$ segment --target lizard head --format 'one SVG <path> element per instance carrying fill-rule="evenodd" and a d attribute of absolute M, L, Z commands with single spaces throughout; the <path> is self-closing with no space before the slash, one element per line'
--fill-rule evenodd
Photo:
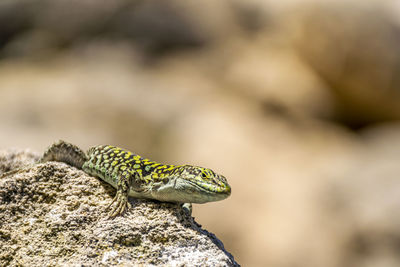
<path fill-rule="evenodd" d="M 231 193 L 231 188 L 225 177 L 216 173 L 210 169 L 187 165 L 177 166 L 171 174 L 171 177 L 166 185 L 158 189 L 160 194 L 169 193 L 165 195 L 173 196 L 174 199 L 165 199 L 168 201 L 187 203 L 202 203 L 222 200 L 228 197 Z"/>

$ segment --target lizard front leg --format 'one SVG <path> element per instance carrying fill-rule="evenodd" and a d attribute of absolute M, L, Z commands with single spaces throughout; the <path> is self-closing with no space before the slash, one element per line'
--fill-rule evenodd
<path fill-rule="evenodd" d="M 113 207 L 109 214 L 109 218 L 113 218 L 120 215 L 123 215 L 126 210 L 126 209 L 131 207 L 130 203 L 128 201 L 128 197 L 129 191 L 131 187 L 132 181 L 132 174 L 126 170 L 118 174 L 114 174 L 112 175 L 116 175 L 116 180 L 118 181 L 117 186 L 117 191 L 115 196 L 111 203 L 108 205 L 107 209 L 109 209 L 112 205 Z"/>

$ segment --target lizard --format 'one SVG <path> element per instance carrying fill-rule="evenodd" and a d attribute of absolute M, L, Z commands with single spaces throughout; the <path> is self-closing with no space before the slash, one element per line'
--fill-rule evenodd
<path fill-rule="evenodd" d="M 50 145 L 42 156 L 36 163 L 38 164 L 50 161 L 62 162 L 82 170 L 86 173 L 92 176 L 98 177 L 116 189 L 116 195 L 106 209 L 111 209 L 108 216 L 111 218 L 121 215 L 131 206 L 128 201 L 128 197 L 151 199 L 166 202 L 170 202 L 182 204 L 183 208 L 188 210 L 191 215 L 192 203 L 204 203 L 222 200 L 230 196 L 231 192 L 231 188 L 224 176 L 216 173 L 210 169 L 191 165 L 171 165 L 158 163 L 142 157 L 127 150 L 117 147 L 109 145 L 100 145 L 89 148 L 86 153 L 77 146 L 61 140 Z M 1 175 L 0 178 L 21 171 L 19 170 L 12 170 Z"/>

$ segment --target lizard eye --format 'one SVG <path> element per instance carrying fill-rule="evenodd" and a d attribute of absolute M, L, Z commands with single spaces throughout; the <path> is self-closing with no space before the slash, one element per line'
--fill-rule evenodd
<path fill-rule="evenodd" d="M 206 174 L 205 173 L 201 173 L 201 177 L 203 178 L 207 178 Z"/>

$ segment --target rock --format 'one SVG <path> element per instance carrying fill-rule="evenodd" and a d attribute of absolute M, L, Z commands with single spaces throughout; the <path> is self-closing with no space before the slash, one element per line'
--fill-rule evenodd
<path fill-rule="evenodd" d="M 174 0 L 161 1 L 157 0 L 142 1 L 128 0 L 122 0 L 98 2 L 87 1 L 37 0 L 34 4 L 28 0 L 17 0 L 4 3 L 0 6 L 0 57 L 10 57 L 33 56 L 37 53 L 45 53 L 65 50 L 82 45 L 100 42 L 111 42 L 113 46 L 120 42 L 139 49 L 148 56 L 165 54 L 183 49 L 194 49 L 202 47 L 212 42 L 214 38 L 230 30 L 229 22 L 231 15 L 229 1 L 222 1 L 220 5 L 215 5 L 211 0 L 209 4 L 188 3 Z M 198 20 L 195 16 L 207 15 L 207 20 Z M 250 19 L 247 24 L 251 24 Z"/>
<path fill-rule="evenodd" d="M 106 219 L 106 208 L 112 199 L 115 191 L 112 187 L 102 181 L 64 163 L 48 162 L 24 169 L 20 172 L 0 179 L 0 257 L 0 266 L 60 266 L 82 266 L 117 265 L 130 266 L 134 265 L 209 266 L 240 266 L 234 260 L 232 255 L 225 250 L 223 244 L 211 233 L 201 228 L 199 224 L 177 204 L 130 199 L 132 206 L 125 215 L 112 219 Z M 4 172 L 13 166 L 30 165 L 38 155 L 28 151 L 0 151 L 0 170 Z"/>
<path fill-rule="evenodd" d="M 296 30 L 297 36 L 296 44 L 299 53 L 329 87 L 335 102 L 335 111 L 334 120 L 351 128 L 357 129 L 385 121 L 394 121 L 400 119 L 400 82 L 399 75 L 400 69 L 399 36 L 400 28 L 383 8 L 368 1 L 360 1 L 356 3 L 352 1 L 341 1 L 316 5 L 312 9 L 308 8 L 302 19 L 297 17 L 296 25 L 301 25 L 300 29 Z"/>

